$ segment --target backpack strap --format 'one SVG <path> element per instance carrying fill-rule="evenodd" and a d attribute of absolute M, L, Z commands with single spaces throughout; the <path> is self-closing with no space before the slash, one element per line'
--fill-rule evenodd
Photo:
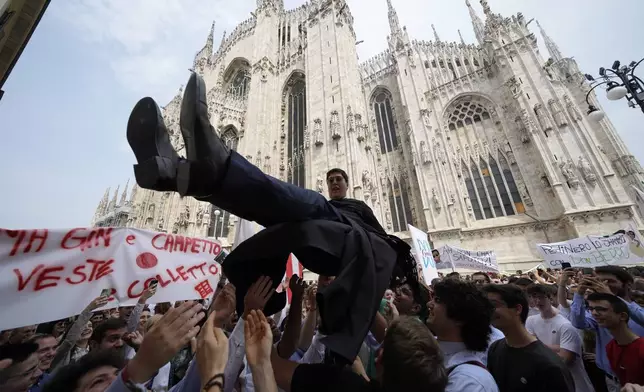
<path fill-rule="evenodd" d="M 472 365 L 477 366 L 486 370 L 487 370 L 487 367 L 482 363 L 478 361 L 476 361 L 472 360 L 474 361 L 469 361 L 458 364 L 451 367 L 447 369 L 447 372 L 448 376 L 458 367 L 462 365 Z"/>

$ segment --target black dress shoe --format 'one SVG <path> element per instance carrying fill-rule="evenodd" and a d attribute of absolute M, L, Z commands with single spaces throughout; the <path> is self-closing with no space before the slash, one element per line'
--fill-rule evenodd
<path fill-rule="evenodd" d="M 208 115 L 207 94 L 205 82 L 198 74 L 192 73 L 186 86 L 181 106 L 180 125 L 186 149 L 186 160 L 178 166 L 177 185 L 179 193 L 183 196 L 189 195 L 197 197 L 212 194 L 212 188 L 224 174 L 230 157 L 230 151 L 216 133 L 210 122 Z"/>
<path fill-rule="evenodd" d="M 127 128 L 127 139 L 136 157 L 138 164 L 134 165 L 134 170 L 137 183 L 142 188 L 159 191 L 177 191 L 176 181 L 177 167 L 180 158 L 172 146 L 160 109 L 152 98 L 147 97 L 140 100 L 135 106 L 129 118 Z"/>

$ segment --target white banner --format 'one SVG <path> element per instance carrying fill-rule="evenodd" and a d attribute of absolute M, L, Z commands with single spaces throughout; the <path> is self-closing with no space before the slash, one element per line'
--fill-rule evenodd
<path fill-rule="evenodd" d="M 639 232 L 631 227 L 617 234 L 606 236 L 588 236 L 550 244 L 537 244 L 537 249 L 544 259 L 544 265 L 548 268 L 561 268 L 561 262 L 570 263 L 572 267 L 589 268 L 610 265 L 625 265 L 640 264 L 644 262 L 644 246 Z"/>
<path fill-rule="evenodd" d="M 413 243 L 414 254 L 417 262 L 421 267 L 425 284 L 430 285 L 433 279 L 438 278 L 438 274 L 432 254 L 431 246 L 429 242 L 427 233 L 409 224 L 408 225 Z"/>
<path fill-rule="evenodd" d="M 437 266 L 438 269 L 448 269 L 459 268 L 477 271 L 490 272 L 499 272 L 496 255 L 494 251 L 476 251 L 466 250 L 447 245 L 446 245 L 438 249 L 441 261 Z"/>
<path fill-rule="evenodd" d="M 213 293 L 221 274 L 221 266 L 213 260 L 221 250 L 220 244 L 214 240 L 195 238 L 130 228 L 78 228 L 72 229 L 0 230 L 0 308 L 4 317 L 0 317 L 0 330 L 50 321 L 78 314 L 106 288 L 111 292 L 109 302 L 105 308 L 134 304 L 153 280 L 158 280 L 158 289 L 151 301 L 157 303 L 170 301 L 206 298 Z"/>

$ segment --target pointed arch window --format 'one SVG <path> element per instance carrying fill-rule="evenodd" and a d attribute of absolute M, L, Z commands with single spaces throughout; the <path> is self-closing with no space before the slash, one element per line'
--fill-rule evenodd
<path fill-rule="evenodd" d="M 305 176 L 304 141 L 304 130 L 307 122 L 306 103 L 306 87 L 303 73 L 295 73 L 287 84 L 287 95 L 286 99 L 287 111 L 287 116 L 286 120 L 287 128 L 288 154 L 287 181 L 301 187 L 306 187 Z"/>
<path fill-rule="evenodd" d="M 386 91 L 381 91 L 375 97 L 373 103 L 373 109 L 375 113 L 376 124 L 378 131 L 379 140 L 382 154 L 393 151 L 398 145 L 398 143 L 392 106 L 392 102 L 391 95 Z"/>
<path fill-rule="evenodd" d="M 250 81 L 251 79 L 249 71 L 246 69 L 241 69 L 237 71 L 230 84 L 228 92 L 234 96 L 241 99 L 245 98 L 248 94 L 250 86 Z"/>
<path fill-rule="evenodd" d="M 525 212 L 524 204 L 518 191 L 514 177 L 505 157 L 499 151 L 498 160 L 491 156 L 486 159 L 480 158 L 478 162 L 471 160 L 469 166 L 463 161 L 463 175 L 475 219 L 480 220 L 513 215 Z"/>
<path fill-rule="evenodd" d="M 389 198 L 389 206 L 390 208 L 394 232 L 406 231 L 408 223 L 413 225 L 410 201 L 407 185 L 405 180 L 403 178 L 399 183 L 398 179 L 394 178 L 393 184 L 390 179 L 388 182 Z"/>

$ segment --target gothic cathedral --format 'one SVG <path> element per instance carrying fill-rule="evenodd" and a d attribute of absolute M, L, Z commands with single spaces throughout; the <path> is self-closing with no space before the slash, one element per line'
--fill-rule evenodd
<path fill-rule="evenodd" d="M 447 244 L 470 250 L 495 250 L 502 270 L 528 269 L 540 261 L 534 244 L 561 241 L 590 234 L 607 234 L 629 225 L 640 226 L 641 216 L 634 196 L 643 181 L 641 165 L 628 150 L 608 118 L 596 124 L 585 117 L 587 86 L 574 59 L 565 56 L 537 23 L 548 52 L 545 60 L 539 50 L 531 24 L 521 13 L 508 17 L 493 13 L 487 1 L 481 0 L 484 18 L 467 2 L 478 45 L 442 41 L 436 33 L 433 42 L 411 40 L 391 1 L 387 0 L 390 31 L 387 50 L 359 65 L 352 13 L 344 0 L 312 0 L 293 10 L 284 10 L 283 0 L 257 0 L 257 9 L 214 49 L 214 24 L 204 47 L 196 54 L 193 67 L 207 82 L 211 121 L 225 141 L 263 171 L 282 180 L 326 194 L 325 173 L 331 167 L 344 168 L 350 176 L 349 196 L 367 202 L 387 231 L 409 239 L 407 224 L 426 230 L 435 247 Z M 130 226 L 195 236 L 217 237 L 225 247 L 233 243 L 237 216 L 191 198 L 139 189 L 135 184 L 129 195 L 126 188 L 117 203 L 118 189 L 111 200 L 109 189 L 100 203 L 92 224 L 99 226 Z M 164 117 L 174 144 L 181 155 L 183 148 L 178 123 L 182 91 L 164 109 Z M 590 102 L 600 107 L 594 94 Z"/>

